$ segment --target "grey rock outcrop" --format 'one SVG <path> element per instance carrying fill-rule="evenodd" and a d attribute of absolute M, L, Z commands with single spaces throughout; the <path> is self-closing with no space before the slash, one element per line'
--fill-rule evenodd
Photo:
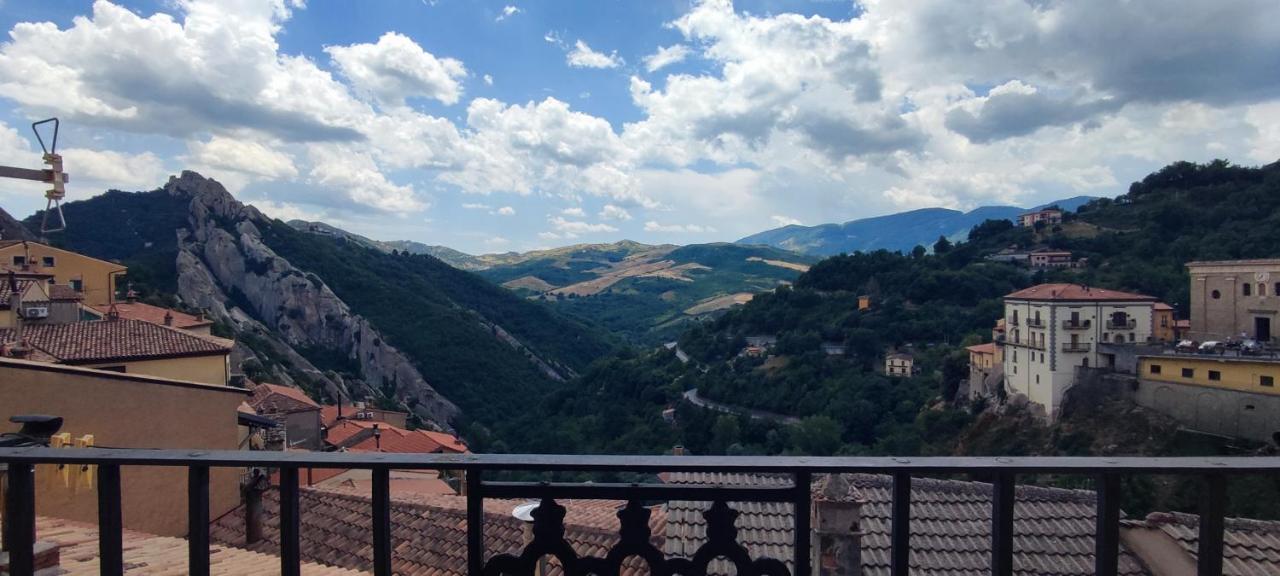
<path fill-rule="evenodd" d="M 267 222 L 266 217 L 253 207 L 240 204 L 217 182 L 188 171 L 170 179 L 164 189 L 170 194 L 190 198 L 189 228 L 178 230 L 178 294 L 187 305 L 203 309 L 242 332 L 252 332 L 316 383 L 327 388 L 331 396 L 340 391 L 346 398 L 381 396 L 394 389 L 393 399 L 425 420 L 445 429 L 458 411 L 455 405 L 439 394 L 400 351 L 386 343 L 376 329 L 364 318 L 356 314 L 318 277 L 300 270 L 263 243 L 258 224 Z M 300 348 L 342 355 L 350 366 L 358 366 L 359 380 L 332 377 L 323 373 L 295 351 Z"/>

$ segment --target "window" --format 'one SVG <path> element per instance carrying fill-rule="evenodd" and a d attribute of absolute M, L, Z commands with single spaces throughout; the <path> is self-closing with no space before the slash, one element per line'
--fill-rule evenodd
<path fill-rule="evenodd" d="M 1208 377 L 1210 381 L 1221 381 L 1221 375 L 1220 371 L 1210 370 L 1208 373 Z"/>
<path fill-rule="evenodd" d="M 1259 378 L 1259 385 L 1266 387 L 1274 387 L 1274 376 L 1262 375 Z"/>
<path fill-rule="evenodd" d="M 1273 286 L 1273 295 L 1280 295 L 1280 282 L 1275 282 Z"/>
<path fill-rule="evenodd" d="M 22 255 L 16 255 L 12 257 L 12 264 L 15 266 L 22 266 L 26 265 L 26 257 Z"/>
<path fill-rule="evenodd" d="M 1160 321 L 1160 325 L 1163 329 L 1168 327 L 1168 323 L 1169 317 L 1165 315 L 1161 315 Z"/>
<path fill-rule="evenodd" d="M 1221 298 L 1221 294 L 1219 290 L 1213 290 L 1211 293 L 1211 297 L 1216 300 Z"/>
<path fill-rule="evenodd" d="M 1037 385 L 1038 384 L 1040 383 L 1040 379 L 1038 373 L 1035 377 L 1035 381 Z"/>
<path fill-rule="evenodd" d="M 69 284 L 72 289 L 77 292 L 83 292 L 83 283 L 81 279 L 72 279 Z"/>
<path fill-rule="evenodd" d="M 1128 336 L 1128 341 L 1131 343 L 1135 342 L 1135 334 L 1133 333 L 1129 333 Z"/>
<path fill-rule="evenodd" d="M 1182 368 L 1181 373 L 1182 377 L 1187 378 L 1194 378 L 1194 369 L 1190 368 Z"/>
<path fill-rule="evenodd" d="M 1262 297 L 1266 296 L 1266 283 L 1259 283 L 1257 287 L 1258 296 Z"/>
<path fill-rule="evenodd" d="M 1150 374 L 1161 374 L 1162 370 L 1162 366 L 1158 364 L 1152 364 L 1149 368 Z"/>
<path fill-rule="evenodd" d="M 55 258 L 52 256 L 43 256 L 41 260 L 42 260 L 42 266 L 47 267 L 55 267 Z"/>
<path fill-rule="evenodd" d="M 1246 282 L 1241 285 L 1242 291 L 1243 296 L 1252 296 L 1252 284 Z"/>

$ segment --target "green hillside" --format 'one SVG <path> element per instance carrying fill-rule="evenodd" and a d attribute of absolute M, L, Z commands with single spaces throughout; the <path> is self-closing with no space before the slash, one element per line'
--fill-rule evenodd
<path fill-rule="evenodd" d="M 492 255 L 479 258 L 506 257 L 506 262 L 491 260 L 495 263 L 480 274 L 525 296 L 551 302 L 559 311 L 600 325 L 636 343 L 650 344 L 674 338 L 695 319 L 718 314 L 751 296 L 794 281 L 813 259 L 775 248 L 722 243 L 682 246 L 651 246 L 628 241 L 611 244 L 583 245 L 519 255 Z"/>

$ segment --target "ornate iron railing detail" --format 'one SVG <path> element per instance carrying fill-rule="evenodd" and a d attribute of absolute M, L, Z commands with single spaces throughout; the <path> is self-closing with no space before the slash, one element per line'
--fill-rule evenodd
<path fill-rule="evenodd" d="M 705 576 L 716 559 L 727 559 L 741 576 L 811 576 L 810 491 L 814 474 L 868 472 L 893 474 L 891 575 L 909 575 L 911 478 L 918 474 L 979 474 L 991 478 L 991 573 L 1004 576 L 1013 575 L 1015 475 L 1020 474 L 1079 474 L 1096 478 L 1095 573 L 1106 576 L 1117 574 L 1119 549 L 1120 479 L 1126 475 L 1190 475 L 1203 479 L 1197 557 L 1200 575 L 1221 574 L 1228 475 L 1280 473 L 1280 457 L 1191 458 L 1021 458 L 732 457 L 395 454 L 98 449 L 0 448 L 0 465 L 7 467 L 4 524 L 5 545 L 10 554 L 10 574 L 26 576 L 34 573 L 36 498 L 35 465 L 98 465 L 99 547 L 101 574 L 123 575 L 121 490 L 122 466 L 165 466 L 189 469 L 189 572 L 194 576 L 209 575 L 209 469 L 219 467 L 280 469 L 280 570 L 286 576 L 300 574 L 298 472 L 305 467 L 372 470 L 373 574 L 380 576 L 392 574 L 389 470 L 452 470 L 466 473 L 468 574 L 528 576 L 541 558 L 554 557 L 568 575 L 617 576 L 631 557 L 641 559 L 655 576 Z M 487 471 L 592 472 L 752 472 L 791 476 L 792 485 L 760 487 L 674 484 L 611 484 L 484 481 Z M 736 513 L 729 502 L 779 502 L 792 504 L 793 555 L 790 568 L 781 558 L 752 558 L 737 538 Z M 603 557 L 579 557 L 565 537 L 565 509 L 555 499 L 618 499 L 629 502 L 619 513 L 620 541 Z M 652 544 L 649 513 L 640 501 L 696 501 L 713 503 L 705 513 L 708 540 L 689 558 L 669 558 Z M 533 540 L 517 555 L 485 556 L 483 503 L 485 498 L 537 498 L 541 503 L 534 513 Z"/>

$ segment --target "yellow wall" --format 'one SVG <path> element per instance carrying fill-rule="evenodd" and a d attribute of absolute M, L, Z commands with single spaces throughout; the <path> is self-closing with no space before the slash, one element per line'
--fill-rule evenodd
<path fill-rule="evenodd" d="M 13 255 L 25 255 L 33 270 L 53 274 L 57 284 L 70 285 L 73 279 L 82 280 L 84 304 L 94 306 L 110 304 L 114 295 L 114 282 L 113 273 L 119 273 L 128 270 L 124 266 L 34 242 L 25 242 L 0 248 L 0 262 L 11 264 Z M 54 266 L 48 267 L 42 265 L 42 259 L 47 256 L 54 257 Z"/>
<path fill-rule="evenodd" d="M 1171 342 L 1175 340 L 1175 318 L 1172 310 L 1153 310 L 1153 337 L 1158 340 L 1166 342 Z"/>
<path fill-rule="evenodd" d="M 1145 380 L 1168 382 L 1189 385 L 1193 385 L 1280 396 L 1280 362 L 1217 357 L 1211 356 L 1200 357 L 1192 356 L 1151 356 L 1139 358 L 1140 377 Z M 1260 376 L 1272 376 L 1275 385 L 1270 387 L 1260 385 Z M 1193 378 L 1182 377 L 1182 368 L 1191 368 L 1194 372 Z M 1220 372 L 1220 381 L 1209 380 L 1210 371 Z M 1160 365 L 1160 373 L 1156 374 L 1152 372 L 1152 365 Z"/>
<path fill-rule="evenodd" d="M 243 390 L 8 359 L 0 359 L 0 431 L 14 431 L 19 427 L 7 421 L 11 415 L 33 413 L 50 414 L 64 417 L 62 431 L 77 437 L 92 433 L 98 446 L 187 449 L 237 449 L 237 408 L 248 396 Z M 123 467 L 122 472 L 123 519 L 125 527 L 161 535 L 186 535 L 187 495 L 186 472 L 183 468 L 151 467 Z M 97 513 L 96 486 L 75 483 L 79 470 L 74 468 L 70 487 L 66 486 L 56 465 L 37 466 L 37 514 L 96 523 Z M 238 469 L 216 468 L 211 471 L 210 489 L 211 517 L 216 518 L 239 505 Z"/>
<path fill-rule="evenodd" d="M 85 367 L 98 368 L 125 366 L 125 374 L 136 374 L 225 386 L 229 380 L 228 354 L 126 362 L 124 363 L 117 362 L 93 364 Z"/>

